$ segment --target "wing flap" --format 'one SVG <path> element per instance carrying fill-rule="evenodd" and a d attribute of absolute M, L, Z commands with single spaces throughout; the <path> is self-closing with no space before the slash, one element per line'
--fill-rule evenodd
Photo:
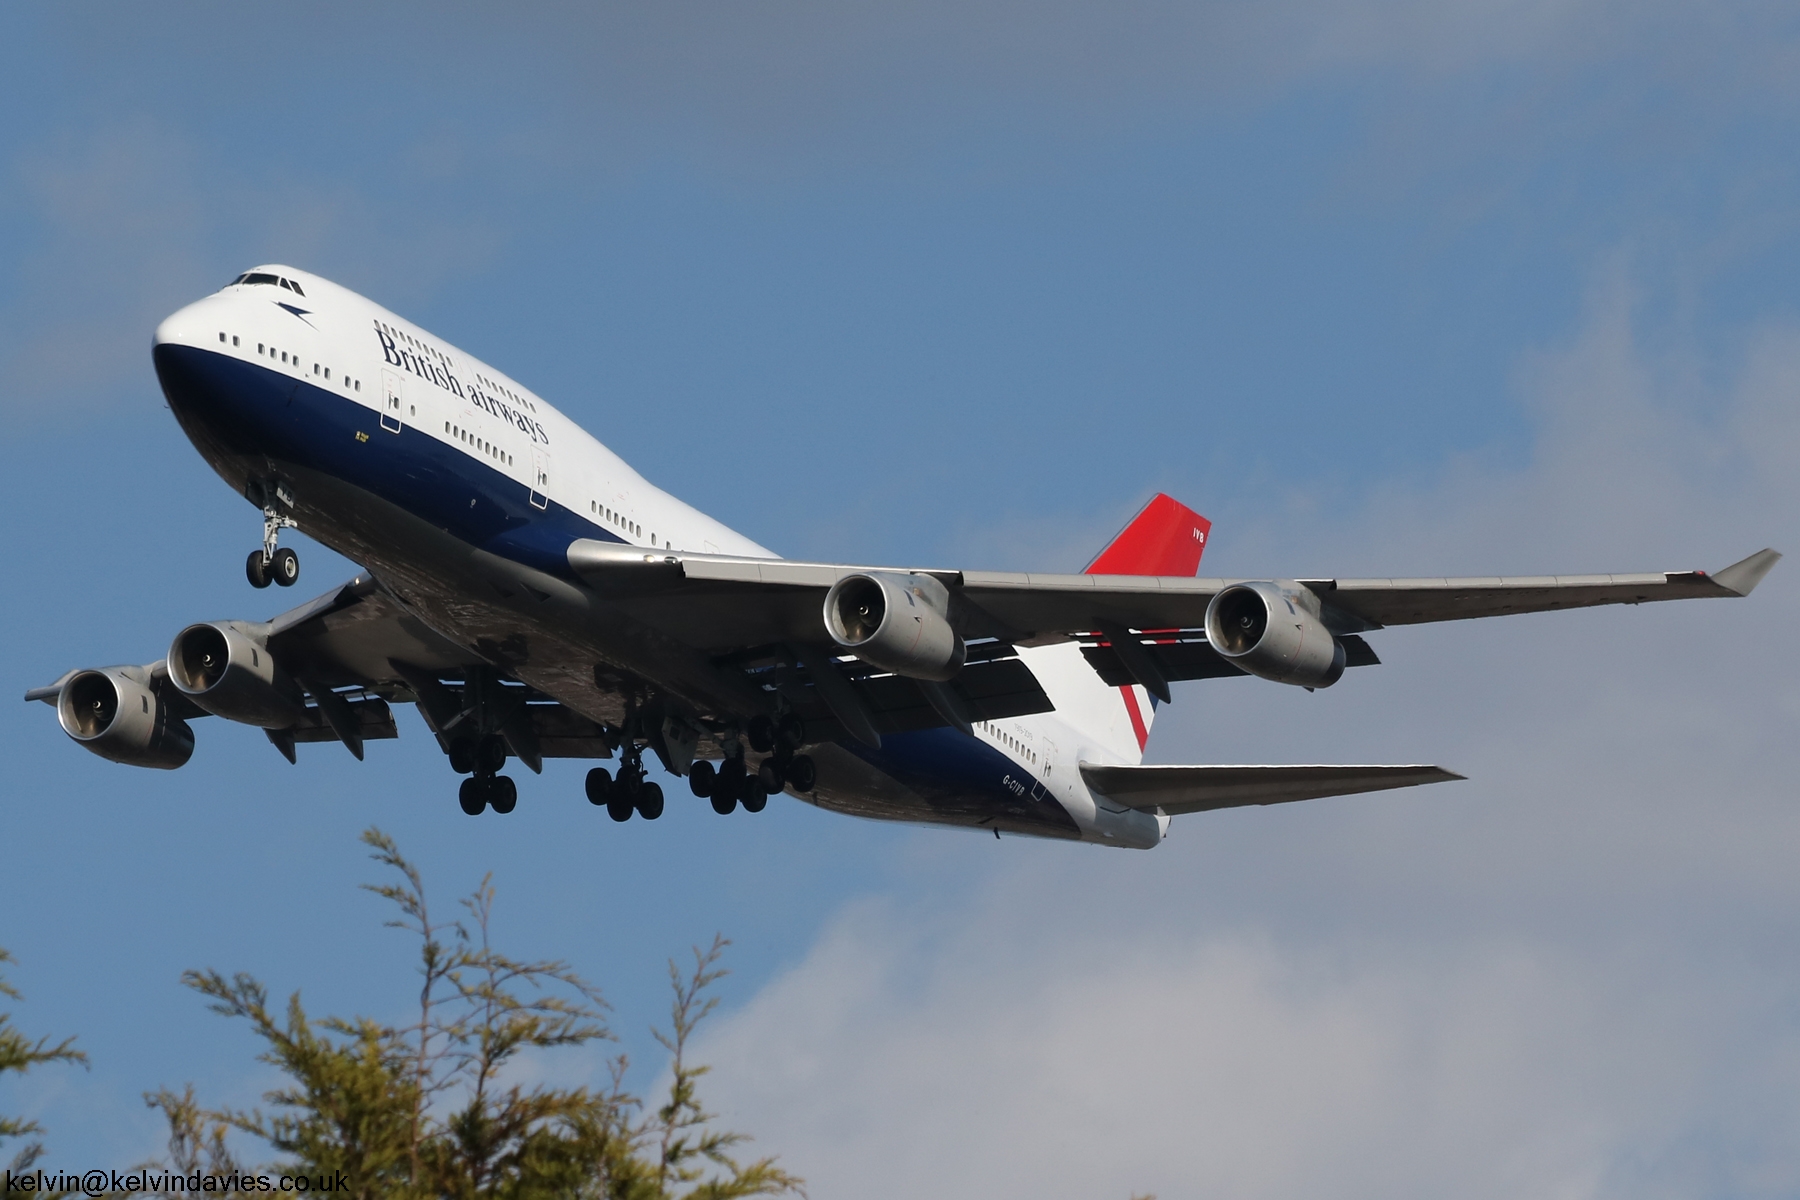
<path fill-rule="evenodd" d="M 1142 651 L 1152 658 L 1165 679 L 1171 682 L 1218 678 L 1247 677 L 1247 673 L 1219 654 L 1206 640 L 1202 630 L 1170 630 L 1138 635 Z M 1124 686 L 1141 682 L 1120 658 L 1115 646 L 1090 638 L 1082 638 L 1082 653 L 1103 682 L 1111 686 Z M 1380 660 L 1366 641 L 1356 634 L 1339 638 L 1346 648 L 1346 666 L 1379 665 Z"/>
<path fill-rule="evenodd" d="M 1092 790 L 1126 808 L 1178 815 L 1235 807 L 1269 805 L 1464 779 L 1459 775 L 1435 765 L 1306 765 L 1284 766 L 1254 765 L 1124 766 L 1083 763 L 1079 765 L 1082 776 Z"/>

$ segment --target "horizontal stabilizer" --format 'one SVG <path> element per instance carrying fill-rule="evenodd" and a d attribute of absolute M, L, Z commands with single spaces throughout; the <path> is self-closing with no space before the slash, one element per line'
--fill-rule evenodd
<path fill-rule="evenodd" d="M 1177 815 L 1235 807 L 1276 804 L 1456 780 L 1466 778 L 1433 765 L 1152 765 L 1130 766 L 1081 763 L 1080 772 L 1092 790 L 1126 808 Z"/>

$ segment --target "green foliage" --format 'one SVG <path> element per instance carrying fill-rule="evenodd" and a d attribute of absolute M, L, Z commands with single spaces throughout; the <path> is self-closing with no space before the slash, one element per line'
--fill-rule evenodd
<path fill-rule="evenodd" d="M 12 1027 L 10 1013 L 0 1012 L 0 1075 L 10 1072 L 25 1073 L 35 1066 L 53 1063 L 86 1063 L 86 1055 L 74 1048 L 74 1037 L 53 1045 L 45 1038 L 34 1042 Z M 19 1138 L 42 1132 L 37 1123 L 0 1114 L 0 1139 Z M 26 1144 L 11 1161 L 9 1168 L 16 1172 L 27 1171 L 42 1153 L 42 1145 L 34 1141 Z M 21 995 L 0 976 L 0 998 L 19 1000 Z M 14 961 L 9 952 L 0 948 L 0 965 Z"/>
<path fill-rule="evenodd" d="M 279 1069 L 287 1083 L 264 1096 L 269 1109 L 206 1111 L 195 1102 L 191 1088 L 146 1097 L 170 1123 L 169 1169 L 226 1178 L 244 1169 L 228 1147 L 229 1133 L 249 1134 L 280 1155 L 274 1173 L 318 1175 L 342 1171 L 356 1200 L 710 1200 L 802 1193 L 801 1181 L 781 1170 L 770 1157 L 742 1164 L 729 1152 L 748 1138 L 714 1130 L 695 1089 L 707 1069 L 687 1062 L 690 1035 L 718 1003 L 707 991 L 722 977 L 723 938 L 695 954 L 691 972 L 670 965 L 673 1031 L 655 1034 L 671 1055 L 668 1101 L 652 1110 L 622 1087 L 628 1064 L 623 1054 L 611 1056 L 605 1088 L 565 1088 L 517 1083 L 521 1055 L 540 1057 L 613 1040 L 599 991 L 561 960 L 517 960 L 494 947 L 489 936 L 495 893 L 488 878 L 463 902 L 460 919 L 434 920 L 419 871 L 375 828 L 362 835 L 376 861 L 395 872 L 395 881 L 367 887 L 395 905 L 397 916 L 386 924 L 409 932 L 418 942 L 421 985 L 415 1018 L 393 1027 L 365 1018 L 309 1018 L 296 991 L 277 1015 L 262 984 L 249 975 L 190 970 L 183 981 L 209 999 L 215 1012 L 248 1022 L 264 1048 L 259 1059 Z"/>

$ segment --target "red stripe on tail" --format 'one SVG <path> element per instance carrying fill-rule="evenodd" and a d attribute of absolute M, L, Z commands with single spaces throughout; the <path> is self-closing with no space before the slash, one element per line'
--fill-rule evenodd
<path fill-rule="evenodd" d="M 1087 574 L 1191 576 L 1196 575 L 1211 527 L 1210 521 L 1167 495 L 1158 493 L 1084 570 Z"/>
<path fill-rule="evenodd" d="M 1147 748 L 1148 728 L 1144 720 L 1136 694 L 1132 687 L 1124 686 L 1119 689 L 1123 698 L 1141 754 Z"/>

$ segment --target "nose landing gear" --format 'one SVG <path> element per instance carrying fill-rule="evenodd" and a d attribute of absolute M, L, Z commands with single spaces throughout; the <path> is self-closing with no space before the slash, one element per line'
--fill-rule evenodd
<path fill-rule="evenodd" d="M 261 589 L 272 583 L 285 587 L 291 586 L 297 581 L 299 573 L 298 555 L 290 548 L 277 548 L 280 529 L 297 527 L 294 520 L 277 509 L 275 497 L 279 495 L 279 488 L 266 488 L 262 508 L 264 520 L 263 547 L 250 553 L 246 563 L 246 577 L 252 586 Z"/>

